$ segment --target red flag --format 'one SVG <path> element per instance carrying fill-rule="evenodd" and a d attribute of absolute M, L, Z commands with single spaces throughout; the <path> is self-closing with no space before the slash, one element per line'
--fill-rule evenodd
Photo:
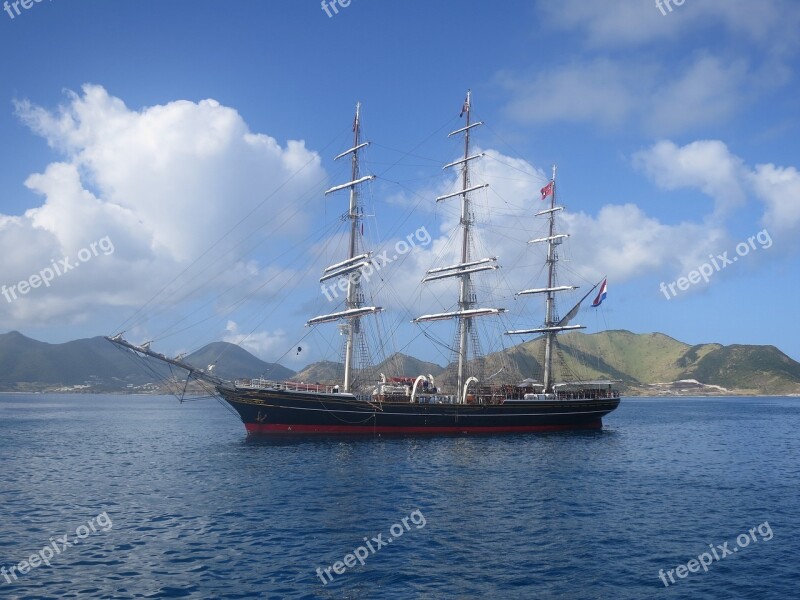
<path fill-rule="evenodd" d="M 544 200 L 553 193 L 554 189 L 554 181 L 551 180 L 547 185 L 540 190 L 541 194 L 541 199 Z"/>

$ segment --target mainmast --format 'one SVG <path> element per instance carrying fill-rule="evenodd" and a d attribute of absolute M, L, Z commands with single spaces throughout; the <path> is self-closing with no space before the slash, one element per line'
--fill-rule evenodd
<path fill-rule="evenodd" d="M 457 397 L 459 402 L 465 402 L 468 378 L 466 371 L 469 358 L 469 349 L 468 340 L 472 334 L 473 318 L 480 316 L 501 314 L 506 309 L 486 308 L 475 308 L 477 301 L 473 288 L 471 278 L 472 274 L 481 271 L 498 269 L 497 257 L 493 257 L 473 260 L 471 254 L 471 229 L 474 222 L 474 216 L 471 208 L 470 193 L 489 186 L 486 184 L 471 186 L 470 177 L 470 164 L 472 160 L 482 157 L 484 153 L 470 156 L 471 129 L 483 125 L 482 121 L 471 123 L 471 91 L 468 90 L 461 115 L 466 114 L 466 123 L 464 127 L 450 133 L 448 137 L 464 134 L 464 154 L 462 159 L 447 164 L 443 168 L 462 166 L 461 190 L 436 198 L 437 202 L 456 197 L 461 197 L 460 227 L 461 231 L 461 242 L 460 263 L 446 267 L 432 269 L 427 272 L 424 282 L 457 276 L 460 280 L 458 305 L 459 311 L 424 315 L 414 320 L 415 323 L 454 318 L 458 318 L 457 379 Z"/>
<path fill-rule="evenodd" d="M 470 317 L 462 316 L 459 320 L 459 344 L 457 378 L 457 390 L 461 390 L 465 380 L 465 372 L 467 356 L 467 338 L 473 321 Z M 462 239 L 461 264 L 467 263 L 469 259 L 469 239 L 472 220 L 468 194 L 464 193 L 462 195 L 460 224 L 462 228 Z M 468 310 L 474 302 L 469 274 L 465 274 L 460 277 L 459 310 Z M 464 160 L 469 156 L 471 129 L 471 91 L 468 91 L 465 102 L 466 116 L 466 127 L 464 133 Z M 462 189 L 466 190 L 469 186 L 469 162 L 466 161 L 462 173 Z"/>
<path fill-rule="evenodd" d="M 361 212 L 359 202 L 358 186 L 375 178 L 371 175 L 361 177 L 359 170 L 359 152 L 370 143 L 360 141 L 360 110 L 361 104 L 357 102 L 353 128 L 353 147 L 336 156 L 334 161 L 351 155 L 351 180 L 347 183 L 335 186 L 325 192 L 325 196 L 341 190 L 349 189 L 349 209 L 347 214 L 350 224 L 349 248 L 347 259 L 326 268 L 319 282 L 347 276 L 347 293 L 345 303 L 346 310 L 316 317 L 308 321 L 308 325 L 344 320 L 343 329 L 345 337 L 343 391 L 350 392 L 353 384 L 354 355 L 356 337 L 361 333 L 361 316 L 381 311 L 381 307 L 364 307 L 364 298 L 361 286 L 360 270 L 368 265 L 372 253 L 368 252 L 359 254 L 358 239 L 360 232 Z"/>
<path fill-rule="evenodd" d="M 527 244 L 542 243 L 547 243 L 547 255 L 548 279 L 546 288 L 539 288 L 520 291 L 516 295 L 545 294 L 545 317 L 544 326 L 540 328 L 508 331 L 506 333 L 512 335 L 518 335 L 544 333 L 545 339 L 545 349 L 543 381 L 545 393 L 552 392 L 553 382 L 553 357 L 555 350 L 555 340 L 557 333 L 567 330 L 585 329 L 580 325 L 568 325 L 569 321 L 576 316 L 581 303 L 586 296 L 573 307 L 563 319 L 557 319 L 555 308 L 555 295 L 560 292 L 575 290 L 578 286 L 557 286 L 557 267 L 558 258 L 557 248 L 569 235 L 556 233 L 555 215 L 565 207 L 556 205 L 556 175 L 557 167 L 553 164 L 551 181 L 541 190 L 543 200 L 550 195 L 550 208 L 536 213 L 536 216 L 547 216 L 549 225 L 547 237 L 530 240 Z"/>
<path fill-rule="evenodd" d="M 360 317 L 354 317 L 345 326 L 346 334 L 344 370 L 344 391 L 349 392 L 352 384 L 352 376 L 354 345 L 354 338 L 360 328 Z M 358 209 L 358 186 L 354 185 L 350 187 L 348 217 L 350 221 L 350 235 L 348 260 L 352 260 L 356 255 L 356 247 L 360 215 Z M 360 277 L 350 277 L 348 280 L 346 306 L 350 310 L 358 308 L 361 298 Z M 353 147 L 357 148 L 360 144 L 360 101 L 356 106 L 353 130 Z M 354 150 L 351 157 L 351 181 L 356 181 L 359 177 L 359 150 Z"/>

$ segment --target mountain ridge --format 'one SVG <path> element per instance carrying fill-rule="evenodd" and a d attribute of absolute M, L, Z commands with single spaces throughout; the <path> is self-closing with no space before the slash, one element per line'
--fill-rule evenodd
<path fill-rule="evenodd" d="M 626 395 L 800 395 L 800 364 L 772 345 L 719 344 L 715 343 L 689 345 L 659 332 L 638 334 L 625 330 L 609 330 L 590 334 L 571 332 L 559 337 L 559 362 L 561 370 L 577 379 L 618 379 Z M 86 338 L 58 344 L 51 344 L 30 338 L 17 331 L 0 334 L 0 392 L 46 391 L 149 392 L 165 391 L 156 381 L 169 375 L 169 369 L 151 360 L 146 370 L 137 365 L 131 353 L 121 351 L 102 337 Z M 276 363 L 265 362 L 239 346 L 225 342 L 214 342 L 185 357 L 185 361 L 200 368 L 215 364 L 215 374 L 224 379 L 263 377 L 269 379 L 327 383 L 340 381 L 343 370 L 341 363 L 326 361 L 314 362 L 298 372 Z M 544 339 L 536 338 L 485 358 L 487 371 L 492 373 L 508 367 L 508 378 L 536 377 L 541 370 Z M 442 380 L 452 377 L 453 365 L 443 366 L 397 352 L 377 366 L 375 372 L 388 376 L 431 374 Z"/>
<path fill-rule="evenodd" d="M 151 393 L 163 389 L 156 382 L 171 375 L 168 367 L 153 360 L 147 360 L 147 370 L 138 364 L 132 353 L 120 349 L 101 336 L 76 340 L 58 344 L 51 344 L 30 338 L 16 331 L 0 335 L 0 391 L 8 392 L 73 391 L 141 391 Z M 265 376 L 283 379 L 292 376 L 295 372 L 281 365 L 262 361 L 239 346 L 225 342 L 214 342 L 185 357 L 183 361 L 200 368 L 207 368 L 211 363 L 215 363 L 215 373 L 224 378 L 252 378 Z"/>

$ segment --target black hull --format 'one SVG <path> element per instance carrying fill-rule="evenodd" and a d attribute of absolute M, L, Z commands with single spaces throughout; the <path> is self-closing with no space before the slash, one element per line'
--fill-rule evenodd
<path fill-rule="evenodd" d="M 617 408 L 620 401 L 618 397 L 580 400 L 518 401 L 492 405 L 472 404 L 422 404 L 407 402 L 369 402 L 345 394 L 297 392 L 284 390 L 254 389 L 230 389 L 220 387 L 218 392 L 239 414 L 248 432 L 255 434 L 424 434 L 505 433 L 591 429 L 602 428 L 602 417 Z"/>

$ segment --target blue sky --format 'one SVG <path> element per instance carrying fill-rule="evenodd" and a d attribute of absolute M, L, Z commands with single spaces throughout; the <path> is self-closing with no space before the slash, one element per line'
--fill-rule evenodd
<path fill-rule="evenodd" d="M 473 177 L 491 186 L 475 197 L 477 217 L 486 225 L 480 245 L 500 258 L 498 277 L 477 286 L 492 302 L 510 309 L 503 326 L 537 326 L 542 314 L 538 302 L 515 299 L 512 292 L 541 283 L 540 255 L 524 243 L 542 230 L 532 214 L 543 207 L 537 196 L 554 162 L 559 166 L 559 199 L 568 205 L 561 226 L 571 234 L 561 282 L 588 285 L 608 274 L 610 292 L 601 312 L 585 309 L 579 319 L 593 331 L 606 328 L 665 333 L 688 343 L 773 344 L 800 360 L 800 344 L 792 318 L 797 298 L 800 215 L 798 81 L 800 6 L 788 0 L 688 0 L 665 15 L 649 0 L 530 2 L 371 2 L 355 0 L 329 18 L 318 1 L 262 2 L 52 0 L 0 14 L 0 48 L 5 56 L 0 100 L 0 247 L 4 254 L 0 285 L 17 286 L 63 258 L 87 258 L 49 283 L 0 299 L 0 331 L 16 330 L 50 343 L 126 330 L 129 337 L 169 352 L 195 349 L 214 339 L 238 342 L 261 357 L 295 367 L 337 354 L 335 328 L 312 332 L 302 326 L 308 317 L 338 308 L 319 292 L 319 270 L 341 257 L 343 194 L 323 199 L 321 191 L 347 179 L 347 167 L 331 159 L 349 146 L 354 105 L 362 101 L 365 136 L 372 142 L 362 168 L 379 177 L 365 189 L 365 242 L 378 252 L 424 227 L 432 240 L 383 269 L 373 285 L 386 311 L 379 326 L 397 331 L 395 348 L 441 363 L 447 358 L 408 321 L 417 313 L 452 309 L 454 286 L 419 287 L 422 270 L 449 262 L 455 205 L 435 206 L 434 196 L 456 189 L 455 174 L 440 170 L 461 151 L 445 134 L 460 127 L 459 112 L 467 87 L 474 91 L 474 115 L 488 124 L 476 131 L 475 144 L 487 154 Z M 726 253 L 738 260 L 681 291 L 677 281 Z M 510 344 L 487 325 L 487 352 Z M 445 323 L 428 332 L 447 343 L 452 335 Z M 676 285 L 668 300 L 660 283 Z M 746 256 L 735 254 L 752 237 Z"/>

